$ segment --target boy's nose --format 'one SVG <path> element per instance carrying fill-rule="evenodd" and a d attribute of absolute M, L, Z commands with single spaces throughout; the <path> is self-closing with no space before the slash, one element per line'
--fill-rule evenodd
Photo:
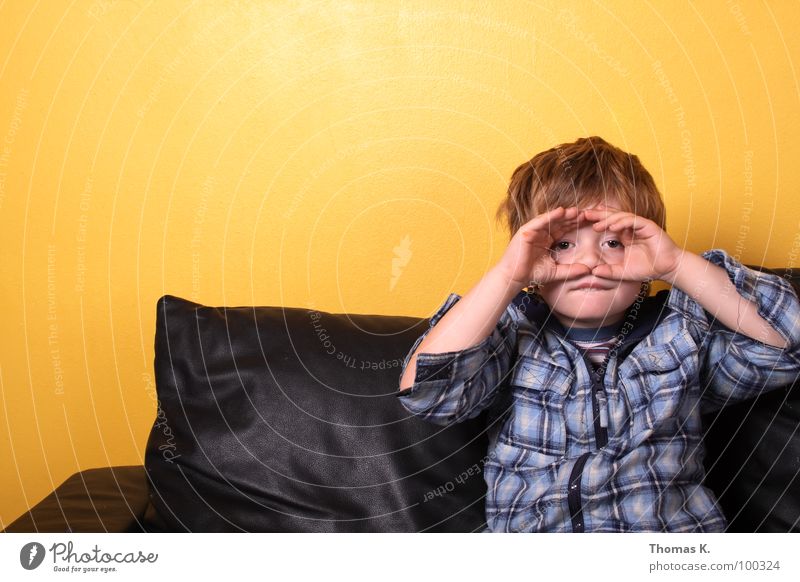
<path fill-rule="evenodd" d="M 591 269 L 600 264 L 604 263 L 603 257 L 599 249 L 591 248 L 591 247 L 577 252 L 574 258 L 575 262 L 583 264 Z"/>

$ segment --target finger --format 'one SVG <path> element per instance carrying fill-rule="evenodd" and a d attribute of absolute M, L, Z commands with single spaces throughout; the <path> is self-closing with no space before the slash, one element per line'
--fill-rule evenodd
<path fill-rule="evenodd" d="M 602 264 L 603 265 L 598 265 L 591 269 L 591 274 L 597 277 L 606 279 L 617 280 L 623 280 L 624 270 L 622 266 L 618 265 Z"/>
<path fill-rule="evenodd" d="M 576 207 L 571 207 L 565 210 L 565 213 L 563 217 L 555 219 L 550 222 L 551 226 L 551 232 L 555 232 L 562 233 L 574 229 L 576 229 L 587 222 L 584 211 Z"/>
<path fill-rule="evenodd" d="M 606 206 L 601 204 L 596 206 L 583 209 L 584 212 L 598 216 L 604 216 L 612 213 L 621 211 L 621 209 L 614 208 Z"/>
<path fill-rule="evenodd" d="M 602 203 L 598 203 L 594 208 L 601 209 L 601 210 L 605 209 L 613 211 L 618 211 L 623 210 L 620 208 L 615 206 Z"/>
<path fill-rule="evenodd" d="M 544 224 L 551 219 L 563 215 L 566 209 L 562 207 L 558 207 L 550 211 L 540 214 L 539 214 L 534 217 L 522 226 L 521 228 L 530 228 L 532 227 L 537 228 Z"/>
<path fill-rule="evenodd" d="M 604 216 L 598 216 L 593 226 L 594 231 L 600 231 L 606 229 L 608 224 L 616 222 L 625 217 L 633 217 L 637 215 L 628 212 L 622 211 L 615 212 L 603 211 L 608 213 Z"/>
<path fill-rule="evenodd" d="M 577 219 L 579 225 L 582 226 L 585 224 L 593 222 L 593 220 L 587 216 L 586 212 L 588 211 L 582 209 L 576 218 L 576 221 Z"/>
<path fill-rule="evenodd" d="M 541 229 L 549 223 L 567 220 L 574 220 L 580 212 L 577 207 L 562 207 L 560 206 L 552 210 L 538 215 L 526 223 L 522 228 L 531 229 Z"/>
<path fill-rule="evenodd" d="M 595 266 L 592 270 L 592 274 L 600 278 L 618 281 L 626 281 L 639 280 L 641 277 L 632 276 L 624 265 L 619 265 L 603 264 Z"/>
<path fill-rule="evenodd" d="M 579 263 L 573 263 L 569 264 L 557 264 L 555 270 L 552 280 L 567 280 L 587 275 L 591 273 L 591 269 L 586 265 Z"/>
<path fill-rule="evenodd" d="M 649 226 L 649 221 L 641 216 L 631 215 L 622 218 L 607 225 L 607 229 L 616 232 L 625 229 L 629 229 L 632 231 L 641 231 Z"/>
<path fill-rule="evenodd" d="M 629 228 L 635 225 L 635 217 L 625 215 L 623 216 L 619 216 L 615 218 L 610 218 L 606 219 L 604 229 L 607 230 L 618 230 L 624 228 Z"/>
<path fill-rule="evenodd" d="M 605 223 L 613 222 L 623 217 L 630 216 L 636 216 L 635 214 L 625 211 L 604 211 L 606 216 L 602 216 L 598 222 L 607 222 Z"/>
<path fill-rule="evenodd" d="M 576 233 L 581 225 L 580 221 L 576 219 L 568 220 L 551 223 L 551 228 L 548 233 L 554 240 L 558 239 L 569 233 Z"/>
<path fill-rule="evenodd" d="M 576 217 L 580 212 L 580 211 L 577 206 L 572 206 L 570 207 L 566 207 L 563 219 L 572 219 Z"/>
<path fill-rule="evenodd" d="M 561 236 L 565 232 L 576 229 L 578 225 L 577 217 L 579 213 L 578 209 L 574 207 L 570 209 L 563 209 L 560 213 L 555 210 L 538 216 L 527 223 L 520 229 L 527 240 L 531 240 L 537 233 L 542 233 L 554 237 Z"/>
<path fill-rule="evenodd" d="M 526 242 L 537 248 L 542 248 L 549 249 L 552 244 L 563 237 L 570 232 L 575 232 L 579 225 L 575 222 L 557 226 L 555 225 L 548 229 L 531 229 L 523 232 L 523 237 Z"/>
<path fill-rule="evenodd" d="M 563 214 L 551 218 L 538 229 L 543 232 L 547 232 L 552 236 L 560 236 L 560 233 L 577 228 L 580 211 L 577 207 L 570 207 L 565 209 Z"/>
<path fill-rule="evenodd" d="M 582 211 L 586 219 L 595 222 L 606 218 L 620 211 L 614 210 L 605 208 L 589 208 Z"/>
<path fill-rule="evenodd" d="M 539 230 L 551 220 L 560 217 L 564 214 L 565 210 L 562 206 L 543 214 L 538 215 L 521 226 L 519 230 L 522 232 L 522 236 L 527 238 L 529 234 L 533 233 L 533 231 Z"/>

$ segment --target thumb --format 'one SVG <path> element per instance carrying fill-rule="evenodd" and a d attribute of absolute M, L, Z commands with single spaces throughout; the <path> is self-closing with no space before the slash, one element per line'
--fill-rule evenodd
<path fill-rule="evenodd" d="M 589 267 L 580 263 L 574 263 L 570 264 L 560 264 L 555 267 L 554 279 L 562 280 L 571 279 L 590 274 L 591 272 Z"/>
<path fill-rule="evenodd" d="M 592 274 L 600 278 L 621 280 L 623 275 L 623 268 L 618 265 L 603 264 L 595 266 L 592 270 Z"/>

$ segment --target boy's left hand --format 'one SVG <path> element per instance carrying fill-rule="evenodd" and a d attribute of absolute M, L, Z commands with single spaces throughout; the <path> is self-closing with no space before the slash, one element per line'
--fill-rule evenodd
<path fill-rule="evenodd" d="M 604 264 L 595 266 L 592 272 L 596 277 L 618 280 L 649 280 L 660 279 L 671 283 L 680 263 L 683 252 L 655 222 L 637 215 L 614 208 L 601 205 L 595 208 L 584 210 L 584 217 L 588 220 L 594 222 L 593 229 L 598 232 L 605 230 L 615 233 L 624 247 L 624 258 L 621 264 Z"/>

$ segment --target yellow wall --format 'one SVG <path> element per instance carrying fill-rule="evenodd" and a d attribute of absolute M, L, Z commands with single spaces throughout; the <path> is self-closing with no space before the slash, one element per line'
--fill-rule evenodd
<path fill-rule="evenodd" d="M 339 312 L 427 315 L 452 291 L 463 293 L 501 256 L 509 234 L 492 220 L 513 168 L 542 149 L 594 133 L 642 157 L 665 195 L 670 235 L 693 252 L 722 246 L 749 263 L 797 267 L 800 250 L 800 107 L 800 25 L 795 3 L 701 2 L 692 6 L 668 2 L 491 2 L 489 6 L 440 0 L 363 2 L 39 2 L 13 0 L 0 6 L 0 229 L 3 332 L 0 336 L 0 526 L 9 522 L 75 471 L 98 466 L 139 463 L 155 411 L 152 364 L 155 302 L 165 292 L 208 304 L 309 306 Z"/>

